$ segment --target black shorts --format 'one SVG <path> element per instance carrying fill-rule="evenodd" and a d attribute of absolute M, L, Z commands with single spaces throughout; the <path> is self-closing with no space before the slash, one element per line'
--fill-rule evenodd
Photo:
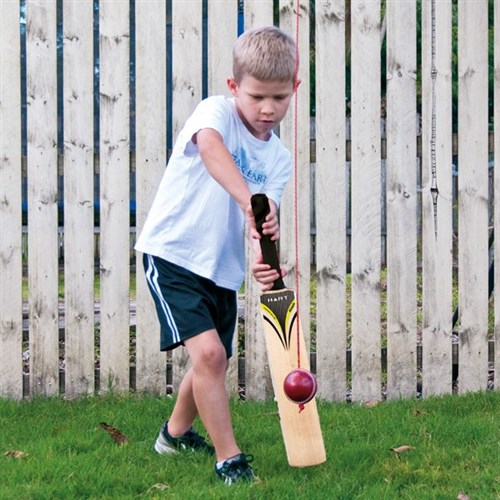
<path fill-rule="evenodd" d="M 148 285 L 153 297 L 161 327 L 161 343 L 160 347 L 162 351 L 171 350 L 178 346 L 183 345 L 185 340 L 212 329 L 217 331 L 226 351 L 228 359 L 232 354 L 232 346 L 237 317 L 237 295 L 235 291 L 226 289 L 218 286 L 212 281 L 189 271 L 182 267 L 148 254 L 144 254 L 143 258 L 144 268 Z"/>

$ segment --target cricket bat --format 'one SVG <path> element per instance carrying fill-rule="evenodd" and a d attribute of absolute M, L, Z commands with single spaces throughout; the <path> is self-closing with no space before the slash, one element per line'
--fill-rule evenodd
<path fill-rule="evenodd" d="M 298 341 L 300 352 L 300 367 L 309 371 L 309 356 L 298 320 L 295 291 L 286 287 L 280 276 L 274 283 L 272 290 L 263 293 L 260 298 L 260 302 L 268 360 L 275 397 L 277 401 L 282 433 L 289 465 L 293 467 L 304 467 L 317 465 L 326 461 L 326 455 L 315 398 L 305 404 L 301 411 L 298 404 L 289 400 L 285 393 L 283 385 L 286 377 L 290 372 L 298 367 Z M 258 232 L 261 236 L 260 243 L 264 262 L 280 272 L 280 267 L 276 244 L 272 241 L 270 236 L 262 234 L 262 226 L 269 211 L 269 202 L 266 194 L 254 194 L 251 200 L 252 208 Z"/>

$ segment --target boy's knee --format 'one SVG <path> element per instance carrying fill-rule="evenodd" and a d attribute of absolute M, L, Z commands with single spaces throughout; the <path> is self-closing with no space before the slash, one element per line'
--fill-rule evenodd
<path fill-rule="evenodd" d="M 195 370 L 202 371 L 206 370 L 215 371 L 226 371 L 227 359 L 226 352 L 222 344 L 211 343 L 200 350 L 198 358 L 194 367 Z"/>

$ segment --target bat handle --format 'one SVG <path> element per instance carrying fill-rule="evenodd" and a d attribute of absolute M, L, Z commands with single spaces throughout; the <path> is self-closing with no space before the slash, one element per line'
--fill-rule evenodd
<path fill-rule="evenodd" d="M 285 285 L 281 277 L 281 270 L 276 245 L 269 235 L 264 235 L 262 231 L 262 226 L 266 218 L 270 211 L 269 201 L 266 195 L 261 193 L 252 195 L 251 203 L 254 216 L 256 223 L 256 227 L 261 237 L 260 244 L 264 263 L 270 265 L 272 269 L 276 270 L 279 274 L 273 285 L 272 290 L 280 290 L 285 288 Z"/>

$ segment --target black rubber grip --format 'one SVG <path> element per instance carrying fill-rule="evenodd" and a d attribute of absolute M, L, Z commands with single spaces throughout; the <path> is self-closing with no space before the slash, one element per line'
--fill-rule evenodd
<path fill-rule="evenodd" d="M 264 235 L 262 231 L 262 226 L 266 218 L 270 211 L 269 201 L 266 195 L 261 193 L 252 195 L 251 201 L 252 209 L 256 223 L 257 230 L 261 236 L 260 244 L 264 263 L 270 265 L 272 269 L 276 270 L 280 275 L 274 283 L 272 290 L 280 290 L 285 288 L 285 285 L 281 277 L 281 273 L 278 254 L 275 242 L 271 240 L 270 235 Z"/>

